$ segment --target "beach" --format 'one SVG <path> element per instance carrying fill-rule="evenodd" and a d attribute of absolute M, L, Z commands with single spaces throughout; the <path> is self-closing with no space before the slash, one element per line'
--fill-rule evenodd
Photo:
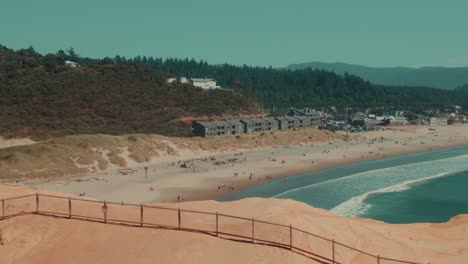
<path fill-rule="evenodd" d="M 251 235 L 252 219 L 296 227 L 376 255 L 422 263 L 467 263 L 467 215 L 458 215 L 443 223 L 390 224 L 372 219 L 342 217 L 330 211 L 314 207 L 292 199 L 250 198 L 227 202 L 206 201 L 227 196 L 255 185 L 268 184 L 280 176 L 287 185 L 287 176 L 332 168 L 341 165 L 457 146 L 467 145 L 468 126 L 430 127 L 393 127 L 386 130 L 345 135 L 340 132 L 319 139 L 334 139 L 285 145 L 283 140 L 272 146 L 265 144 L 251 148 L 220 148 L 224 151 L 198 151 L 199 157 L 189 158 L 194 150 L 178 149 L 175 156 L 161 156 L 143 164 L 130 158 L 131 153 L 122 152 L 121 158 L 127 166 L 111 165 L 108 169 L 82 176 L 57 179 L 30 179 L 0 183 L 0 199 L 36 193 L 66 197 L 60 200 L 40 196 L 40 210 L 63 212 L 67 197 L 114 201 L 109 211 L 126 219 L 133 219 L 141 214 L 138 208 L 127 209 L 118 202 L 141 203 L 151 206 L 184 210 L 181 223 L 183 227 L 214 228 L 213 217 L 192 213 L 196 211 L 220 213 L 219 230 Z M 290 250 L 255 243 L 251 244 L 204 234 L 160 228 L 136 227 L 30 214 L 26 214 L 0 221 L 0 261 L 7 263 L 74 263 L 91 262 L 106 255 L 104 263 L 148 263 L 147 259 L 183 263 L 286 263 L 311 263 L 311 259 Z M 330 242 L 311 236 L 303 236 L 297 232 L 291 233 L 259 223 L 255 227 L 255 237 L 284 240 L 307 248 L 323 256 L 331 256 Z M 375 258 L 337 245 L 335 255 L 340 263 L 375 263 Z M 101 203 L 82 204 L 74 199 L 72 210 L 79 215 L 102 216 Z M 177 214 L 151 213 L 145 208 L 145 221 L 155 221 L 177 225 Z M 35 198 L 31 197 L 17 202 L 6 202 L 6 213 L 34 207 Z M 289 131 L 291 136 L 315 134 L 317 130 Z M 221 217 L 222 214 L 238 216 L 248 220 L 234 221 Z M 226 137 L 214 140 L 233 140 Z M 237 258 L 225 257 L 239 254 Z M 199 142 L 213 142 L 208 139 Z M 146 176 L 145 165 L 149 169 Z M 56 247 L 62 248 L 58 254 Z"/>
<path fill-rule="evenodd" d="M 448 147 L 468 145 L 468 125 L 454 125 L 436 127 L 421 126 L 391 127 L 383 131 L 352 133 L 338 132 L 332 140 L 326 140 L 296 144 L 278 144 L 274 146 L 262 145 L 258 146 L 226 149 L 219 151 L 200 151 L 196 154 L 192 151 L 179 151 L 178 155 L 154 159 L 149 162 L 139 163 L 124 155 L 120 157 L 126 161 L 126 167 L 115 166 L 103 171 L 97 171 L 83 176 L 57 180 L 43 180 L 39 182 L 24 182 L 28 187 L 63 193 L 80 194 L 108 201 L 123 201 L 133 203 L 174 202 L 215 199 L 231 195 L 243 189 L 262 184 L 267 184 L 276 178 L 323 170 L 331 167 L 413 153 L 424 152 Z M 224 137 L 227 142 L 235 137 Z M 291 135 L 299 131 L 290 131 Z"/>

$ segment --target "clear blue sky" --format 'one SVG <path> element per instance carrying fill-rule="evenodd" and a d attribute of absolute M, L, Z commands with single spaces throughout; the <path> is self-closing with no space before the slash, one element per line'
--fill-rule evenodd
<path fill-rule="evenodd" d="M 313 61 L 354 63 L 372 66 L 468 66 L 468 0 L 430 0 L 354 0 L 350 1 L 324 0 L 229 0 L 131 0 L 3 0 L 0 6 L 0 43 L 15 49 L 31 46 L 41 52 L 53 52 L 73 46 L 79 55 L 94 57 L 113 56 L 118 54 L 128 57 L 138 55 L 162 57 L 193 57 L 197 59 L 204 59 L 213 64 L 226 62 L 236 64 L 284 66 L 288 64 Z"/>

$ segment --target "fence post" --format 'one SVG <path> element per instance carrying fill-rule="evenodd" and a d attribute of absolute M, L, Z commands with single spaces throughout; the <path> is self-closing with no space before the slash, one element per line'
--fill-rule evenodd
<path fill-rule="evenodd" d="M 104 203 L 103 207 L 104 219 L 104 223 L 107 223 L 107 205 L 105 200 Z"/>
<path fill-rule="evenodd" d="M 69 213 L 68 218 L 71 219 L 72 211 L 71 199 L 72 198 L 68 197 L 68 207 L 69 211 L 68 209 Z"/>
<path fill-rule="evenodd" d="M 218 218 L 219 220 L 218 212 L 216 212 L 216 235 L 218 238 L 219 234 L 219 225 L 218 222 L 219 224 Z"/>
<path fill-rule="evenodd" d="M 2 220 L 5 219 L 5 201 L 3 200 L 1 200 L 2 208 Z"/>
<path fill-rule="evenodd" d="M 36 212 L 34 213 L 38 214 L 39 210 L 39 195 L 40 194 L 36 193 Z"/>
<path fill-rule="evenodd" d="M 180 231 L 181 227 L 181 214 L 179 206 L 178 208 L 178 228 Z"/>
<path fill-rule="evenodd" d="M 377 264 L 380 264 L 380 257 L 381 256 L 377 255 Z"/>
<path fill-rule="evenodd" d="M 290 225 L 290 250 L 292 250 L 293 246 L 292 230 L 292 225 Z"/>
<path fill-rule="evenodd" d="M 144 205 L 140 204 L 140 225 L 142 228 L 143 224 L 143 206 Z"/>
<path fill-rule="evenodd" d="M 255 221 L 253 217 L 252 219 L 252 243 L 254 243 L 254 230 L 255 232 L 254 223 Z"/>
<path fill-rule="evenodd" d="M 335 241 L 336 240 L 332 239 L 332 262 L 333 264 L 337 263 L 335 261 Z"/>

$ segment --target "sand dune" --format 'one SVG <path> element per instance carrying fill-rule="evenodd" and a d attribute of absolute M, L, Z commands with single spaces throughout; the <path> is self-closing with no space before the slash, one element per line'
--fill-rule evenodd
<path fill-rule="evenodd" d="M 121 136 L 99 135 L 82 135 L 57 138 L 30 145 L 17 146 L 0 149 L 0 168 L 3 172 L 1 179 L 57 179 L 77 176 L 96 171 L 106 171 L 118 168 L 132 167 L 179 159 L 188 159 L 198 156 L 214 155 L 221 152 L 277 146 L 292 144 L 300 144 L 312 142 L 323 142 L 333 140 L 341 140 L 345 137 L 330 132 L 313 129 L 303 129 L 292 133 L 284 131 L 269 133 L 242 135 L 238 138 L 233 136 L 209 138 L 186 138 L 166 137 L 158 135 L 133 135 Z"/>

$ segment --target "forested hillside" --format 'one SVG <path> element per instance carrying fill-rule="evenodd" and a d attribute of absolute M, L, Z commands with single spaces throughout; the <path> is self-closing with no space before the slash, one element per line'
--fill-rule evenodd
<path fill-rule="evenodd" d="M 336 106 L 359 107 L 386 106 L 401 107 L 405 109 L 444 106 L 458 104 L 468 108 L 468 94 L 464 88 L 451 91 L 420 87 L 388 87 L 374 85 L 356 76 L 346 74 L 342 76 L 323 70 L 302 69 L 293 71 L 259 67 L 224 65 L 210 65 L 204 61 L 139 57 L 128 59 L 121 57 L 96 59 L 80 57 L 73 49 L 45 55 L 39 54 L 31 48 L 16 51 L 0 46 L 0 136 L 32 136 L 38 138 L 60 135 L 90 133 L 122 134 L 127 133 L 157 133 L 167 135 L 190 135 L 190 127 L 176 120 L 183 116 L 224 116 L 254 113 L 259 105 L 267 109 L 274 107 L 307 107 Z M 166 78 L 175 76 L 215 78 L 221 86 L 229 89 L 205 91 L 187 84 L 166 84 Z M 73 60 L 81 65 L 76 68 L 64 65 L 65 60 Z"/>
<path fill-rule="evenodd" d="M 371 67 L 342 63 L 331 63 L 312 62 L 308 63 L 294 64 L 285 67 L 288 69 L 294 70 L 311 68 L 316 69 L 320 69 L 334 72 L 341 75 L 346 73 L 355 75 L 363 78 L 375 84 L 398 86 L 424 86 L 436 88 L 452 90 L 459 86 L 468 82 L 468 67 L 456 67 L 452 68 L 446 67 L 423 67 L 419 68 L 399 67 L 389 67 L 385 68 Z"/>
<path fill-rule="evenodd" d="M 390 106 L 408 108 L 419 108 L 444 106 L 454 104 L 468 105 L 468 99 L 464 94 L 461 98 L 458 92 L 424 87 L 397 87 L 374 85 L 357 76 L 345 74 L 341 76 L 328 71 L 311 69 L 289 70 L 246 66 L 220 65 L 210 65 L 206 62 L 186 59 L 166 59 L 147 57 L 138 57 L 127 59 L 118 56 L 115 58 L 106 60 L 116 63 L 129 62 L 136 62 L 148 65 L 154 69 L 169 73 L 171 76 L 202 77 L 215 78 L 222 86 L 236 89 L 240 88 L 252 91 L 266 108 L 295 106 L 296 107 L 316 107 L 333 105 L 338 106 L 359 107 L 382 106 Z M 80 63 L 96 63 L 93 59 L 83 58 Z"/>
<path fill-rule="evenodd" d="M 217 90 L 207 91 L 187 85 L 178 84 L 170 85 L 166 84 L 166 75 L 139 63 L 109 63 L 104 60 L 98 61 L 94 64 L 76 68 L 65 66 L 63 54 L 42 56 L 31 49 L 15 51 L 0 46 L 0 136 L 32 136 L 36 138 L 46 138 L 61 135 L 91 133 L 119 134 L 130 133 L 155 133 L 167 135 L 191 135 L 190 127 L 175 120 L 184 115 L 213 116 L 248 114 L 253 112 L 254 99 L 241 93 L 227 90 Z"/>

